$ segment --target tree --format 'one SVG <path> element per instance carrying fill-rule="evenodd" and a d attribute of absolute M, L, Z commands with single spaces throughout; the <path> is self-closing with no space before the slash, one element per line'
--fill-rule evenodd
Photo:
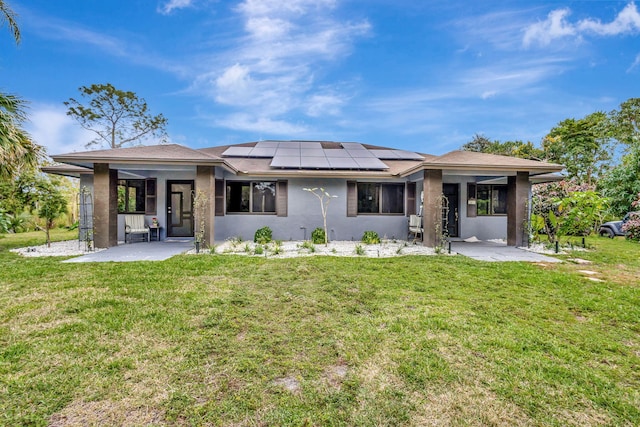
<path fill-rule="evenodd" d="M 612 125 L 612 134 L 617 140 L 626 145 L 627 152 L 634 151 L 640 154 L 640 98 L 631 98 L 621 104 L 619 110 L 613 110 L 610 114 Z"/>
<path fill-rule="evenodd" d="M 25 102 L 15 95 L 0 93 L 0 179 L 13 179 L 19 174 L 21 170 L 37 167 L 39 160 L 43 158 L 44 152 L 43 148 L 33 142 L 27 132 L 22 129 L 22 125 L 26 119 L 26 114 L 24 110 Z"/>
<path fill-rule="evenodd" d="M 623 216 L 632 209 L 632 204 L 635 200 L 635 196 L 640 192 L 640 153 L 633 152 L 624 156 L 621 163 L 613 168 L 599 180 L 598 187 L 604 196 L 608 198 L 610 203 L 610 210 L 611 214 L 619 218 Z"/>
<path fill-rule="evenodd" d="M 68 107 L 67 115 L 71 116 L 84 128 L 96 134 L 96 138 L 85 146 L 106 144 L 110 148 L 120 148 L 126 145 L 135 143 L 151 136 L 165 140 L 167 120 L 161 113 L 155 116 L 150 114 L 146 101 L 138 97 L 134 92 L 118 90 L 112 84 L 106 84 L 93 84 L 89 87 L 83 86 L 78 89 L 83 97 L 87 99 L 86 105 L 75 99 L 71 98 L 63 104 Z"/>
<path fill-rule="evenodd" d="M 597 112 L 578 120 L 574 119 L 566 119 L 556 125 L 543 140 L 543 149 L 548 160 L 565 165 L 569 178 L 575 178 L 580 182 L 593 183 L 595 179 L 599 177 L 609 168 L 612 157 L 612 140 L 609 136 L 609 123 L 607 115 L 601 112 Z"/>
<path fill-rule="evenodd" d="M 542 159 L 544 154 L 542 150 L 534 146 L 532 142 L 510 141 L 501 142 L 497 140 L 491 141 L 483 135 L 476 134 L 471 141 L 462 146 L 462 150 L 515 157 L 527 159 L 538 160 Z"/>
<path fill-rule="evenodd" d="M 319 199 L 320 203 L 321 211 L 323 218 L 324 238 L 324 242 L 327 246 L 329 237 L 327 225 L 327 217 L 328 207 L 330 202 L 332 198 L 337 198 L 337 195 L 330 195 L 324 188 L 320 188 L 317 193 L 318 188 L 303 188 L 304 191 L 308 191 Z"/>
<path fill-rule="evenodd" d="M 17 96 L 0 92 L 0 180 L 7 179 L 13 179 L 23 168 L 35 168 L 43 155 L 43 149 L 32 141 L 27 132 L 23 130 L 22 125 L 26 121 L 25 102 Z M 8 6 L 5 1 L 0 0 L 0 25 L 6 22 L 17 45 L 20 41 L 20 32 L 15 18 L 15 14 Z"/>
<path fill-rule="evenodd" d="M 47 246 L 50 247 L 50 230 L 53 228 L 55 220 L 63 214 L 67 212 L 67 201 L 65 197 L 51 181 L 44 179 L 40 181 L 38 190 L 39 194 L 38 201 L 39 208 L 37 213 L 40 219 L 44 220 L 44 230 L 46 234 L 46 238 Z"/>
<path fill-rule="evenodd" d="M 0 0 L 0 26 L 3 26 L 3 20 L 7 24 L 9 29 L 12 34 L 16 44 L 20 43 L 21 37 L 20 31 L 16 21 L 16 15 L 14 11 L 8 6 L 4 0 Z"/>

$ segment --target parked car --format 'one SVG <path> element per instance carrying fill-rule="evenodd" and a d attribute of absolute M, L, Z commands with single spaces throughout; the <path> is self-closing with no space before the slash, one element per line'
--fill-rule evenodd
<path fill-rule="evenodd" d="M 622 220 L 612 221 L 607 222 L 601 225 L 599 231 L 599 235 L 602 237 L 606 237 L 613 238 L 616 236 L 624 236 L 625 234 L 622 230 L 622 226 L 627 222 L 632 214 L 636 214 L 640 215 L 640 212 L 628 212 Z"/>

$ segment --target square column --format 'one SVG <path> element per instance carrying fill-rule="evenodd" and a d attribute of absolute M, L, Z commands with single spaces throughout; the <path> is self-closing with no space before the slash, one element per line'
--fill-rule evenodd
<path fill-rule="evenodd" d="M 517 176 L 508 176 L 507 197 L 507 245 L 512 246 L 523 246 L 525 243 L 525 223 L 528 219 L 528 211 L 527 207 L 529 202 L 530 185 L 528 172 L 517 172 Z"/>
<path fill-rule="evenodd" d="M 441 199 L 443 190 L 442 179 L 442 170 L 436 169 L 424 170 L 423 193 L 423 226 L 424 230 L 423 235 L 423 246 L 431 247 L 435 247 L 442 243 L 440 241 L 442 234 L 442 212 Z"/>
<path fill-rule="evenodd" d="M 215 195 L 215 168 L 212 166 L 197 166 L 196 174 L 195 191 L 196 196 L 202 191 L 208 199 L 206 207 L 204 211 L 204 226 L 205 230 L 204 237 L 204 243 L 211 247 L 214 245 L 214 239 Z M 195 221 L 195 233 L 198 233 L 201 226 L 200 220 L 197 216 L 198 214 L 194 209 Z"/>
<path fill-rule="evenodd" d="M 117 182 L 118 172 L 109 168 L 109 164 L 98 163 L 94 165 L 94 178 L 93 182 L 94 190 L 94 244 L 96 248 L 108 248 L 113 246 L 117 246 L 117 221 L 118 217 L 117 200 Z"/>

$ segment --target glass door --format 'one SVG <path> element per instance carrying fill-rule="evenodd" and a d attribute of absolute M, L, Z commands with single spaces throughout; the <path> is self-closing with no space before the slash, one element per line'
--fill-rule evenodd
<path fill-rule="evenodd" d="M 194 232 L 193 203 L 194 180 L 169 180 L 167 183 L 167 237 L 194 237 Z"/>

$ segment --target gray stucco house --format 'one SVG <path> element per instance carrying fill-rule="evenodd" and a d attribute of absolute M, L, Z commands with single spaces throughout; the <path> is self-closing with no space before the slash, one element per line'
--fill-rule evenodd
<path fill-rule="evenodd" d="M 96 247 L 111 247 L 124 239 L 124 214 L 144 214 L 148 224 L 155 217 L 162 227 L 161 238 L 192 237 L 198 226 L 194 221 L 193 196 L 200 192 L 207 195 L 205 222 L 205 239 L 209 244 L 236 236 L 250 241 L 258 228 L 269 225 L 276 240 L 307 240 L 312 230 L 323 224 L 318 199 L 303 188 L 321 187 L 336 198 L 332 200 L 328 212 L 329 240 L 359 240 L 366 229 L 388 238 L 407 239 L 409 215 L 422 215 L 424 231 L 421 242 L 426 246 L 435 246 L 444 223 L 451 238 L 477 237 L 481 239 L 502 238 L 510 245 L 522 245 L 526 237 L 524 232 L 531 183 L 562 169 L 560 165 L 516 158 L 462 151 L 455 151 L 439 156 L 349 142 L 311 141 L 260 141 L 234 145 L 196 149 L 174 144 L 79 152 L 51 156 L 60 164 L 46 171 L 79 177 L 81 186 L 92 193 L 94 238 Z M 448 200 L 447 219 L 443 222 L 442 195 Z"/>

